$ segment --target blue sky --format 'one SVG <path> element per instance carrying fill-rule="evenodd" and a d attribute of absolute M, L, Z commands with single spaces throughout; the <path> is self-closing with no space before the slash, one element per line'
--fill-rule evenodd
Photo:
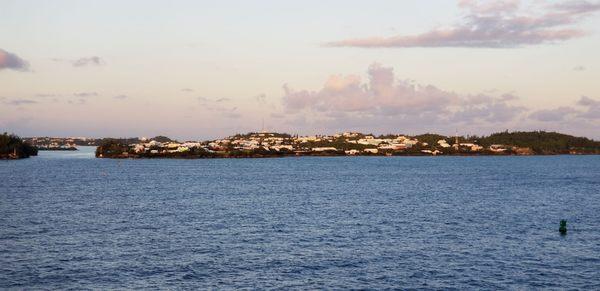
<path fill-rule="evenodd" d="M 0 128 L 20 135 L 91 136 L 150 136 L 162 134 L 184 139 L 204 139 L 261 129 L 263 119 L 267 129 L 301 134 L 330 133 L 347 130 L 381 133 L 419 133 L 430 131 L 445 133 L 482 134 L 500 130 L 554 130 L 597 138 L 600 121 L 599 51 L 600 3 L 593 1 L 447 1 L 59 1 L 2 1 L 0 9 Z"/>

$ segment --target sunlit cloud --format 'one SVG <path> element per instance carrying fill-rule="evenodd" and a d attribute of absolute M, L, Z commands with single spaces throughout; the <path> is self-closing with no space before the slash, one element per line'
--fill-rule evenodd
<path fill-rule="evenodd" d="M 460 22 L 448 27 L 435 29 L 415 35 L 402 35 L 387 37 L 373 37 L 349 39 L 327 43 L 326 46 L 339 47 L 360 47 L 367 48 L 394 47 L 398 48 L 419 47 L 468 47 L 511 48 L 532 45 L 561 42 L 586 35 L 586 32 L 575 27 L 581 20 L 600 10 L 600 3 L 585 1 L 571 1 L 552 5 L 544 4 L 539 1 L 532 4 L 535 8 L 522 9 L 523 3 L 518 0 L 490 1 L 462 0 L 457 4 L 467 12 Z M 532 13 L 528 11 L 544 11 L 541 13 Z"/>
<path fill-rule="evenodd" d="M 490 122 L 502 122 L 510 120 L 522 112 L 523 108 L 510 103 L 518 98 L 509 94 L 498 96 L 487 95 L 483 94 L 462 96 L 453 92 L 440 89 L 432 85 L 420 85 L 408 80 L 397 80 L 392 68 L 382 66 L 378 64 L 372 64 L 367 71 L 369 80 L 366 84 L 359 76 L 354 75 L 342 76 L 337 74 L 330 77 L 319 91 L 295 90 L 288 85 L 284 85 L 283 105 L 288 112 L 292 113 L 306 110 L 331 116 L 339 115 L 339 113 L 352 113 L 375 116 L 423 116 L 431 114 L 437 119 L 458 122 L 467 122 L 476 120 Z"/>
<path fill-rule="evenodd" d="M 507 128 L 535 128 L 541 124 L 556 128 L 576 128 L 580 124 L 592 125 L 600 121 L 600 100 L 582 96 L 576 105 L 536 110 L 519 104 L 520 98 L 512 93 L 499 94 L 490 92 L 478 94 L 459 94 L 430 85 L 422 85 L 412 81 L 397 79 L 392 69 L 375 63 L 369 67 L 366 82 L 358 75 L 334 75 L 328 78 L 322 87 L 316 90 L 297 90 L 286 84 L 283 88 L 284 94 L 282 98 L 283 114 L 276 112 L 270 117 L 285 119 L 285 123 L 299 127 L 332 129 L 336 130 L 355 129 L 377 130 L 381 132 L 396 132 L 400 130 L 410 130 L 420 132 L 433 130 L 448 131 L 457 128 L 468 128 L 480 132 L 503 130 Z"/>

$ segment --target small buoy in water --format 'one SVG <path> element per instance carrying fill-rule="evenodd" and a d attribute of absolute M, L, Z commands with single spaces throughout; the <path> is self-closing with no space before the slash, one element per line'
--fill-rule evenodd
<path fill-rule="evenodd" d="M 563 235 L 565 235 L 567 232 L 567 221 L 565 220 L 561 220 L 560 223 L 559 232 Z"/>

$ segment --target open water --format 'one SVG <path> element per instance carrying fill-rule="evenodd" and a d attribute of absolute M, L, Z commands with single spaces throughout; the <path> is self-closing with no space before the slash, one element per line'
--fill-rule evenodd
<path fill-rule="evenodd" d="M 114 160 L 93 158 L 93 147 L 76 152 L 40 152 L 40 156 L 18 161 L 0 161 L 0 289 L 355 289 L 600 289 L 600 156 L 472 157 L 318 157 L 256 159 L 156 160 Z M 568 235 L 560 236 L 558 228 L 560 219 L 568 220 Z"/>

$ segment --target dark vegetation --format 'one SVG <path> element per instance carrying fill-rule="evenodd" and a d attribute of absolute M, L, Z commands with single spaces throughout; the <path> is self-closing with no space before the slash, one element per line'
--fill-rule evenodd
<path fill-rule="evenodd" d="M 19 137 L 13 134 L 9 134 L 5 132 L 4 134 L 0 135 L 0 159 L 16 159 L 27 158 L 31 156 L 36 156 L 38 152 L 36 148 L 25 142 Z"/>
<path fill-rule="evenodd" d="M 130 149 L 127 143 L 125 143 L 123 139 L 114 139 L 106 138 L 108 139 L 103 139 L 99 146 L 96 148 L 95 155 L 97 157 L 116 157 L 124 153 L 128 153 Z"/>
<path fill-rule="evenodd" d="M 158 142 L 165 143 L 171 142 L 175 142 L 177 140 L 173 140 L 165 136 L 157 136 L 153 138 L 150 140 L 154 140 Z"/>
<path fill-rule="evenodd" d="M 436 145 L 439 140 L 445 140 L 449 143 L 451 144 L 453 143 L 452 138 L 446 137 L 448 136 L 443 136 L 438 134 L 426 133 L 427 134 L 423 134 L 415 136 L 414 138 L 418 139 L 420 143 L 427 143 L 430 145 Z"/>
<path fill-rule="evenodd" d="M 530 132 L 506 132 L 495 133 L 485 137 L 481 137 L 477 139 L 478 143 L 485 147 L 495 144 L 501 144 L 524 148 L 530 148 L 536 154 L 562 154 L 577 153 L 600 154 L 600 142 L 583 137 L 579 137 L 553 132 L 536 131 Z"/>

